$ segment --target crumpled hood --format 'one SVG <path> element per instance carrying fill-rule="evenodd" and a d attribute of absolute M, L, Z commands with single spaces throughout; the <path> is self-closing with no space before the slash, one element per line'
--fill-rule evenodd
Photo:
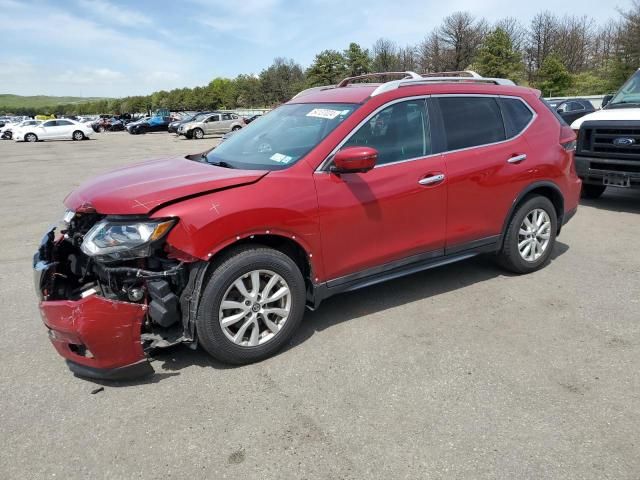
<path fill-rule="evenodd" d="M 181 157 L 177 157 L 146 162 L 118 169 L 87 181 L 66 197 L 64 202 L 66 207 L 75 211 L 93 207 L 98 213 L 127 215 L 136 214 L 147 214 L 158 207 L 178 200 L 182 198 L 208 193 L 218 190 L 256 182 L 268 173 L 264 171 L 240 170 L 219 167 Z"/>
<path fill-rule="evenodd" d="M 594 112 L 579 118 L 571 124 L 571 128 L 575 130 L 579 130 L 583 122 L 587 121 L 626 120 L 640 120 L 640 108 L 613 108 L 611 109 L 605 109 Z"/>

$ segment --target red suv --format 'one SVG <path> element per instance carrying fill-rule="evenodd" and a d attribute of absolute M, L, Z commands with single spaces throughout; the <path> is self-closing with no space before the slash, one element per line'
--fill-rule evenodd
<path fill-rule="evenodd" d="M 45 237 L 34 259 L 41 313 L 52 343 L 76 375 L 106 379 L 120 379 L 153 372 L 147 357 L 154 349 L 182 343 L 201 347 L 220 361 L 233 364 L 255 362 L 274 354 L 291 339 L 307 308 L 316 308 L 326 297 L 484 253 L 493 253 L 507 269 L 521 274 L 535 271 L 547 263 L 562 225 L 576 212 L 581 185 L 574 168 L 575 134 L 562 125 L 533 89 L 517 87 L 508 81 L 473 77 L 424 77 L 411 73 L 405 78 L 380 84 L 343 81 L 337 86 L 307 90 L 205 153 L 147 162 L 114 171 L 85 183 L 65 199 L 67 210 L 58 234 L 53 229 Z"/>

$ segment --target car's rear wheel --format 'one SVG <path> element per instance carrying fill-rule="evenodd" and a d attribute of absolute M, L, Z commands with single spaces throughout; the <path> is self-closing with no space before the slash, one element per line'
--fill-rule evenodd
<path fill-rule="evenodd" d="M 540 196 L 533 196 L 524 201 L 516 210 L 509 223 L 504 240 L 503 247 L 498 256 L 500 263 L 507 269 L 513 272 L 522 274 L 536 271 L 546 264 L 550 257 L 554 248 L 557 230 L 557 214 L 554 206 L 548 198 Z"/>
<path fill-rule="evenodd" d="M 197 139 L 201 139 L 204 138 L 204 133 L 202 129 L 198 128 L 197 128 L 193 130 L 192 134 L 193 138 Z"/>
<path fill-rule="evenodd" d="M 37 142 L 38 140 L 37 136 L 36 135 L 32 133 L 29 133 L 25 135 L 24 140 L 27 142 Z"/>
<path fill-rule="evenodd" d="M 585 184 L 583 182 L 581 193 L 582 197 L 590 199 L 597 199 L 603 194 L 607 187 L 605 185 Z"/>
<path fill-rule="evenodd" d="M 75 131 L 72 136 L 73 140 L 77 141 L 84 140 L 85 138 L 85 136 L 83 132 L 78 130 L 79 131 Z"/>
<path fill-rule="evenodd" d="M 276 250 L 256 245 L 243 247 L 231 252 L 219 261 L 204 290 L 199 308 L 197 320 L 197 330 L 199 341 L 207 352 L 220 361 L 231 364 L 246 364 L 262 360 L 276 353 L 289 341 L 300 322 L 304 313 L 306 298 L 304 278 L 295 262 L 288 256 Z"/>

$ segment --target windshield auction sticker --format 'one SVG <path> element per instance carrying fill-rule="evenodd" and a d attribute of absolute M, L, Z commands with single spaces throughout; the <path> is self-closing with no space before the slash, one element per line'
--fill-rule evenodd
<path fill-rule="evenodd" d="M 292 157 L 283 154 L 277 153 L 276 153 L 270 157 L 271 160 L 279 163 L 288 164 L 292 159 Z"/>
<path fill-rule="evenodd" d="M 305 115 L 308 117 L 312 117 L 328 119 L 333 119 L 340 115 L 341 111 L 329 109 L 321 109 L 317 108 L 312 110 Z"/>

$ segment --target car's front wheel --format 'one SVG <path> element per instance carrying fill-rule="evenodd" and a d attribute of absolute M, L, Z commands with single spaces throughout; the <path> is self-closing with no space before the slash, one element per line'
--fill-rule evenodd
<path fill-rule="evenodd" d="M 204 138 L 204 133 L 202 129 L 198 128 L 194 129 L 192 134 L 193 138 L 197 139 L 201 139 Z"/>
<path fill-rule="evenodd" d="M 32 133 L 29 133 L 25 135 L 24 140 L 27 142 L 37 142 L 38 140 L 37 136 L 36 135 Z"/>
<path fill-rule="evenodd" d="M 246 364 L 262 360 L 276 353 L 289 341 L 300 322 L 304 313 L 306 298 L 305 282 L 299 268 L 292 259 L 280 251 L 255 245 L 242 247 L 228 254 L 219 261 L 204 290 L 198 312 L 197 329 L 199 341 L 207 352 L 220 361 L 231 364 Z"/>
<path fill-rule="evenodd" d="M 513 272 L 522 274 L 536 271 L 546 264 L 550 257 L 554 248 L 557 230 L 557 217 L 555 207 L 548 198 L 541 196 L 533 196 L 522 203 L 516 210 L 511 219 L 507 228 L 502 249 L 499 253 L 499 261 L 505 268 Z"/>
<path fill-rule="evenodd" d="M 583 182 L 581 194 L 583 198 L 592 199 L 597 199 L 603 194 L 607 187 L 605 185 L 585 184 Z"/>

